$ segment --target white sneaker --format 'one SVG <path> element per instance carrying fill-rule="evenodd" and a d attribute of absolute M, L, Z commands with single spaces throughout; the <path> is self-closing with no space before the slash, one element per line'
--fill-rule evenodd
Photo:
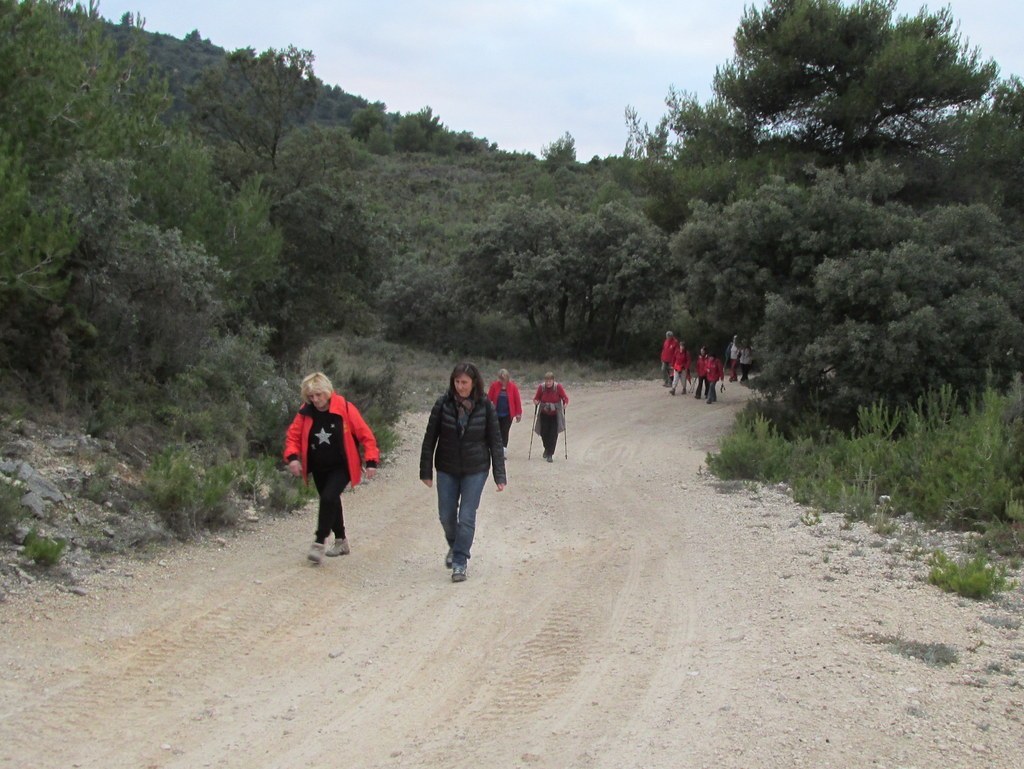
<path fill-rule="evenodd" d="M 326 556 L 333 557 L 350 554 L 350 548 L 347 539 L 338 539 L 336 537 L 331 547 L 326 552 Z"/>
<path fill-rule="evenodd" d="M 322 543 L 314 543 L 311 546 L 310 550 L 307 556 L 308 560 L 317 565 L 321 564 L 325 553 L 325 545 Z"/>

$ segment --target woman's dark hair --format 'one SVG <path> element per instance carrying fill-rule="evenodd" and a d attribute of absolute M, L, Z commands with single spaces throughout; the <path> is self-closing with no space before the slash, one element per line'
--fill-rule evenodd
<path fill-rule="evenodd" d="M 456 365 L 453 370 L 450 377 L 449 393 L 453 398 L 456 392 L 454 385 L 454 380 L 457 376 L 466 375 L 473 381 L 473 389 L 471 395 L 471 399 L 477 400 L 485 396 L 485 385 L 481 374 L 479 370 L 474 364 L 468 362 L 464 362 Z"/>

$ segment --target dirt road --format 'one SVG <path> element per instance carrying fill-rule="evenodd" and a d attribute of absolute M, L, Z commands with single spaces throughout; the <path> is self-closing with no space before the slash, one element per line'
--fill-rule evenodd
<path fill-rule="evenodd" d="M 818 526 L 777 490 L 718 484 L 699 473 L 707 451 L 732 421 L 743 391 L 730 385 L 717 405 L 669 394 L 656 382 L 573 387 L 566 462 L 561 442 L 554 464 L 544 463 L 525 423 L 512 426 L 507 490 L 484 492 L 468 582 L 453 585 L 443 565 L 445 549 L 432 492 L 417 480 L 418 445 L 426 415 L 412 415 L 402 429 L 408 441 L 375 480 L 344 497 L 352 553 L 314 568 L 304 559 L 314 522 L 313 512 L 261 523 L 234 535 L 112 568 L 89 581 L 84 596 L 46 591 L 0 604 L 0 767 L 208 767 L 579 768 L 1019 767 L 1024 759 L 1024 645 L 1017 599 L 981 604 L 953 598 L 922 582 L 923 562 L 900 543 L 827 516 Z M 921 657 L 938 648 L 956 655 L 952 664 L 926 664 Z"/>

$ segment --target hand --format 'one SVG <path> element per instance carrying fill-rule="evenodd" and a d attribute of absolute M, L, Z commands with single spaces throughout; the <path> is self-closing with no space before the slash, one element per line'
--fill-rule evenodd
<path fill-rule="evenodd" d="M 497 492 L 499 492 L 503 491 L 506 485 L 507 484 L 505 484 L 500 483 L 496 485 Z"/>
<path fill-rule="evenodd" d="M 365 475 L 368 480 L 372 480 L 375 476 L 377 472 L 377 467 L 367 467 L 365 470 Z"/>
<path fill-rule="evenodd" d="M 301 461 L 297 460 L 291 460 L 288 464 L 287 468 L 292 475 L 296 477 L 300 477 L 302 473 Z"/>
<path fill-rule="evenodd" d="M 517 416 L 515 419 L 515 420 L 517 423 L 521 421 L 522 417 L 521 416 Z"/>
<path fill-rule="evenodd" d="M 428 488 L 432 488 L 433 483 L 432 479 L 421 479 L 422 483 Z"/>

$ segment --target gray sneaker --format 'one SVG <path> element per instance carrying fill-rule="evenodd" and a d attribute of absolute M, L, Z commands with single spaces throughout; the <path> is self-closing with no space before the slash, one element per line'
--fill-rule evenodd
<path fill-rule="evenodd" d="M 451 578 L 452 582 L 461 582 L 467 580 L 467 568 L 465 564 L 453 565 Z"/>
<path fill-rule="evenodd" d="M 453 562 L 453 547 L 450 546 L 447 552 L 445 559 L 445 567 L 451 570 Z"/>
<path fill-rule="evenodd" d="M 307 556 L 308 560 L 312 562 L 316 565 L 321 565 L 325 552 L 325 545 L 322 543 L 314 543 L 311 546 L 310 550 Z"/>
<path fill-rule="evenodd" d="M 334 557 L 350 554 L 350 548 L 347 539 L 338 539 L 336 538 L 330 548 L 326 550 L 326 555 L 330 557 Z"/>

